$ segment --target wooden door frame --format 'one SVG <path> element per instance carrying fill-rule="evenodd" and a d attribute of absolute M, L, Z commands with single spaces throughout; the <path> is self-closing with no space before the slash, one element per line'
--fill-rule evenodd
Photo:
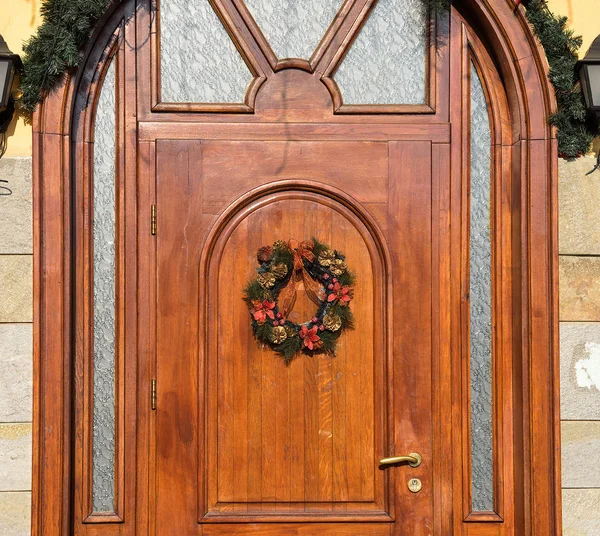
<path fill-rule="evenodd" d="M 515 485 L 524 491 L 516 506 L 518 523 L 524 533 L 542 536 L 561 534 L 561 514 L 558 318 L 558 243 L 557 150 L 556 133 L 547 120 L 556 107 L 553 92 L 548 80 L 548 68 L 545 57 L 526 20 L 523 8 L 515 10 L 511 0 L 455 0 L 455 7 L 487 49 L 496 68 L 501 74 L 513 128 L 497 146 L 510 157 L 513 182 L 521 187 L 520 237 L 522 334 L 518 341 L 523 359 L 515 369 L 515 383 L 521 388 L 514 395 L 515 408 L 523 408 L 512 416 L 516 434 L 523 442 L 515 447 Z M 83 133 L 91 123 L 75 125 L 74 118 L 83 105 L 76 97 L 82 93 L 93 95 L 94 73 L 82 68 L 81 72 L 65 76 L 58 88 L 50 93 L 36 111 L 33 123 L 34 254 L 34 384 L 32 534 L 38 536 L 70 534 L 74 499 L 73 486 L 75 470 L 73 464 L 75 389 L 85 379 L 75 365 L 73 342 L 82 335 L 73 320 L 74 298 L 74 229 L 72 189 L 73 177 L 81 171 L 73 156 L 76 142 L 88 146 Z M 117 0 L 96 27 L 82 66 L 91 58 L 99 58 L 119 20 L 134 15 L 133 0 Z M 135 534 L 135 507 L 124 505 L 133 523 L 125 523 L 123 534 Z M 136 393 L 125 401 L 129 411 L 126 419 L 135 426 Z M 134 366 L 123 372 L 135 386 L 137 370 Z M 135 121 L 135 110 L 124 110 L 125 121 Z M 136 175 L 134 155 L 125 173 Z M 128 501 L 135 503 L 135 493 L 132 488 Z M 127 472 L 135 474 L 135 459 Z"/>

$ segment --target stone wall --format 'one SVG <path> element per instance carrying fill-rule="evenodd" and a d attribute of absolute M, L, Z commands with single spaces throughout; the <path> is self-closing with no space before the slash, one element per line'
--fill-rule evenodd
<path fill-rule="evenodd" d="M 31 157 L 11 158 L 0 159 L 0 181 L 0 198 L 0 535 L 5 536 L 22 536 L 30 534 L 32 434 L 32 205 Z M 7 193 L 6 187 L 12 191 L 12 195 L 1 195 Z"/>
<path fill-rule="evenodd" d="M 565 536 L 600 536 L 600 171 L 585 176 L 594 167 L 595 158 L 587 157 L 574 162 L 559 161 L 559 195 L 560 307 L 561 397 L 563 519 Z"/>

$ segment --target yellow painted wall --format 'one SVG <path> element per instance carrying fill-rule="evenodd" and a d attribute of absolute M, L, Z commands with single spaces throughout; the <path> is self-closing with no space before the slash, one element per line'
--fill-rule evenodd
<path fill-rule="evenodd" d="M 32 34 L 40 23 L 39 10 L 41 0 L 2 0 L 0 3 L 2 12 L 0 16 L 0 33 L 13 53 L 22 54 L 22 45 Z M 5 156 L 30 156 L 32 151 L 32 133 L 31 126 L 27 124 L 26 118 L 18 117 L 13 122 L 8 131 L 7 150 Z"/>
<path fill-rule="evenodd" d="M 589 47 L 596 36 L 600 35 L 600 0 L 548 0 L 548 4 L 551 10 L 557 14 L 569 16 L 570 26 L 575 32 L 583 37 L 583 44 L 580 53 L 580 58 L 586 53 Z"/>
<path fill-rule="evenodd" d="M 39 9 L 42 0 L 2 0 L 2 13 L 0 17 L 0 33 L 4 38 L 12 51 L 20 54 L 22 50 L 22 44 L 33 33 L 40 22 Z M 582 54 L 586 52 L 594 38 L 600 34 L 600 0 L 548 0 L 549 6 L 555 13 L 567 15 L 571 22 L 572 28 L 584 38 Z M 31 156 L 31 127 L 27 125 L 24 118 L 17 118 L 9 130 L 8 147 L 6 156 Z"/>

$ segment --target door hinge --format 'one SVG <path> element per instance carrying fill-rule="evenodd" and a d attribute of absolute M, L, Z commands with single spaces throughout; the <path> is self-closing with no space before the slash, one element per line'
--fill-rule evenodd
<path fill-rule="evenodd" d="M 154 377 L 151 382 L 151 408 L 152 410 L 156 410 L 157 404 L 157 381 Z"/>
<path fill-rule="evenodd" d="M 152 204 L 151 207 L 151 234 L 156 236 L 157 232 L 157 226 L 156 209 L 156 205 Z"/>

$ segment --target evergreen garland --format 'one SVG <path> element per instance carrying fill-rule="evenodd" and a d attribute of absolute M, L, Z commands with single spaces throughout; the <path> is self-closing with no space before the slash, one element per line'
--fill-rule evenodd
<path fill-rule="evenodd" d="M 449 10 L 450 6 L 450 0 L 426 0 L 426 4 L 427 4 L 431 11 L 445 11 Z"/>
<path fill-rule="evenodd" d="M 23 72 L 20 84 L 21 95 L 20 100 L 21 107 L 28 111 L 33 111 L 43 98 L 57 83 L 64 72 L 77 66 L 81 59 L 81 50 L 86 43 L 95 24 L 106 10 L 112 0 L 43 0 L 40 11 L 43 21 L 37 32 L 24 46 Z"/>
<path fill-rule="evenodd" d="M 587 123 L 587 110 L 578 80 L 576 65 L 578 58 L 577 53 L 582 43 L 582 38 L 567 27 L 568 18 L 563 16 L 557 16 L 550 12 L 545 0 L 529 0 L 526 10 L 526 16 L 541 44 L 547 57 L 550 69 L 549 78 L 554 88 L 557 101 L 557 112 L 550 118 L 550 122 L 557 127 L 558 149 L 560 157 L 567 158 L 577 158 L 588 152 L 594 136 L 598 134 L 597 130 Z"/>
<path fill-rule="evenodd" d="M 36 33 L 24 46 L 25 55 L 20 85 L 20 105 L 24 110 L 33 111 L 46 95 L 57 83 L 64 72 L 77 66 L 81 59 L 81 50 L 86 43 L 95 24 L 107 9 L 112 0 L 42 0 L 41 11 L 43 22 Z M 527 2 L 526 16 L 545 51 L 550 67 L 550 80 L 554 87 L 557 103 L 557 111 L 550 120 L 557 128 L 559 155 L 565 158 L 576 158 L 586 153 L 589 149 L 594 136 L 598 134 L 598 129 L 587 122 L 587 111 L 576 73 L 577 54 L 583 40 L 567 27 L 568 17 L 556 16 L 548 9 L 545 0 L 531 0 Z M 425 0 L 432 10 L 449 9 L 450 0 Z"/>

